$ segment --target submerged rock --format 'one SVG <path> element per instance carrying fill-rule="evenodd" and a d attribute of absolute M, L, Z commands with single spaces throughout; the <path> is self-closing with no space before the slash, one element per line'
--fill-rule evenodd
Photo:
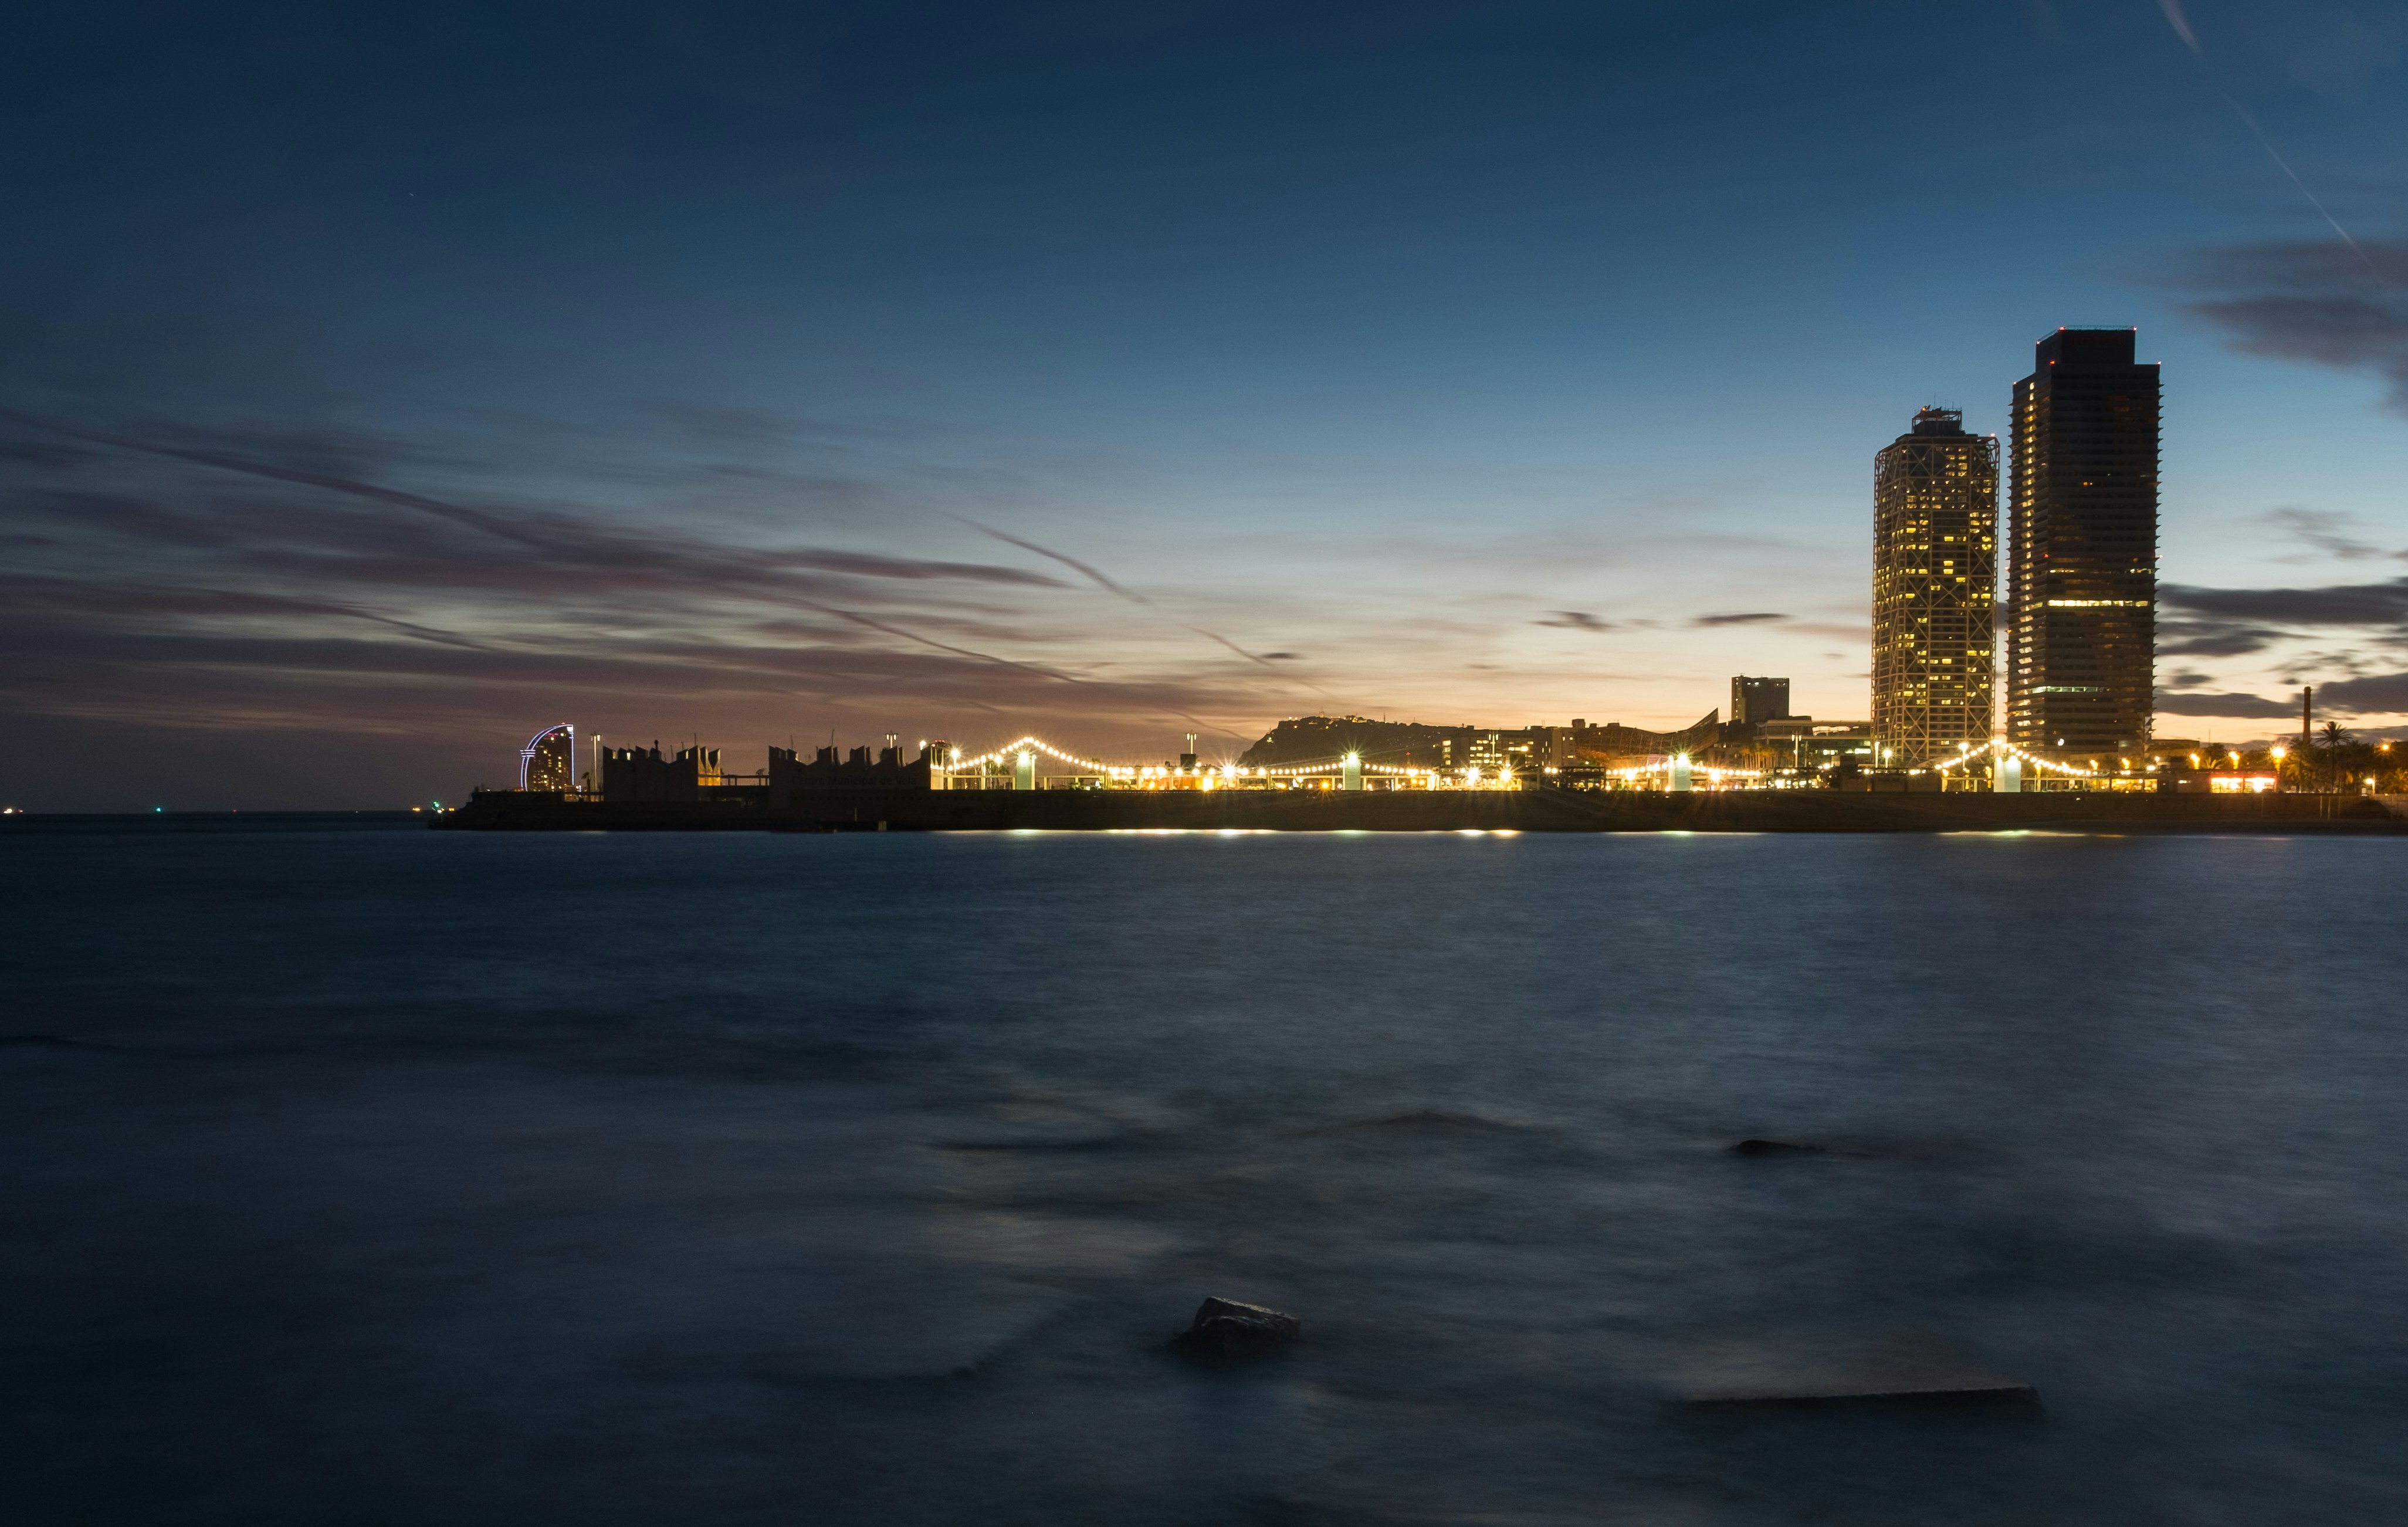
<path fill-rule="evenodd" d="M 1211 1296 L 1199 1307 L 1189 1329 L 1176 1339 L 1189 1349 L 1222 1357 L 1252 1356 L 1280 1349 L 1300 1339 L 1300 1321 L 1297 1317 L 1263 1306 Z"/>
<path fill-rule="evenodd" d="M 1680 1397 L 1693 1407 L 1714 1409 L 1867 1406 L 1879 1408 L 1982 1406 L 2037 1407 L 2040 1396 L 2029 1383 L 1982 1369 L 1942 1340 L 1911 1333 L 1853 1352 L 1822 1354 L 1764 1351 L 1731 1353 L 1695 1375 Z"/>
<path fill-rule="evenodd" d="M 2038 1405 L 2039 1394 L 2028 1383 L 1993 1376 L 1972 1376 L 1957 1380 L 1918 1380 L 1827 1383 L 1752 1390 L 1695 1392 L 1683 1396 L 1690 1406 L 1700 1409 L 1748 1409 L 1860 1407 L 1892 1409 L 1928 1407 L 1989 1406 L 2023 1407 Z"/>
<path fill-rule="evenodd" d="M 1857 1159 L 1869 1159 L 1890 1153 L 1851 1145 L 1791 1142 L 1752 1137 L 1739 1142 L 1729 1147 L 1732 1153 L 1743 1156 L 1814 1155 Z"/>

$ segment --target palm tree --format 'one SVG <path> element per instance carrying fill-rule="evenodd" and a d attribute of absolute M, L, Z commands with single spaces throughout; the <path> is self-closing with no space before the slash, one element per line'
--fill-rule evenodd
<path fill-rule="evenodd" d="M 2330 749 L 2348 744 L 2353 741 L 2351 734 L 2337 722 L 2328 721 L 2315 740 L 2318 747 Z"/>

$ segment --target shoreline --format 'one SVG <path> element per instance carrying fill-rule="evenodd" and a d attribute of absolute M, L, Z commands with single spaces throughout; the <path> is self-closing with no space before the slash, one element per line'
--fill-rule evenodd
<path fill-rule="evenodd" d="M 2091 832 L 2387 834 L 2408 832 L 2408 820 L 2375 797 L 2295 794 L 2229 797 L 2190 794 L 2057 793 L 2014 795 L 1736 791 L 1686 793 L 1570 791 L 1343 792 L 936 791 L 897 790 L 801 793 L 781 808 L 736 801 L 606 803 L 491 792 L 429 821 L 436 829 L 524 831 L 1126 831 L 1130 830 L 1651 832 L 1919 832 L 2052 830 Z"/>

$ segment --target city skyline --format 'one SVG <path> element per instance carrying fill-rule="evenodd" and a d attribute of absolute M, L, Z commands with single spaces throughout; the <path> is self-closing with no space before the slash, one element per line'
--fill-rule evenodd
<path fill-rule="evenodd" d="M 617 738 L 1063 734 L 1117 747 L 1197 732 L 1226 749 L 1316 710 L 1510 727 L 1590 715 L 1673 729 L 1721 700 L 1731 673 L 1786 674 L 1799 713 L 1866 716 L 1871 662 L 1864 528 L 1865 461 L 1918 405 L 1959 409 L 1971 433 L 2004 435 L 2027 345 L 2060 325 L 2138 324 L 2167 373 L 2157 726 L 2229 742 L 2288 732 L 2301 682 L 2330 717 L 2376 733 L 2406 728 L 2407 366 L 2392 318 L 2408 269 L 2388 147 L 2408 121 L 2403 28 L 2376 11 L 2045 6 L 2025 7 L 1888 20 L 1747 6 L 1706 15 L 1508 7 L 1482 15 L 1060 5 L 961 19 L 728 11 L 686 25 L 601 16 L 568 32 L 526 14 L 385 29 L 333 14 L 253 26 L 157 19 L 131 37 L 67 14 L 29 32 L 11 123 L 0 404 L 0 532 L 9 536 L 0 795 L 36 808 L 390 804 L 516 774 L 509 748 L 552 721 Z"/>

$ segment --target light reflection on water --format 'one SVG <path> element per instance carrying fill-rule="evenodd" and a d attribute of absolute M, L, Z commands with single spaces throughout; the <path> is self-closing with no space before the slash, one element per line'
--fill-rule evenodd
<path fill-rule="evenodd" d="M 9 901 L 0 1324 L 10 1358 L 0 1459 L 29 1520 L 738 1521 L 2087 1521 L 2390 1520 L 2402 1515 L 2408 1354 L 2395 1312 L 2408 1219 L 2396 1161 L 2408 1068 L 2389 898 L 2408 854 L 2392 841 L 2040 837 L 590 836 L 95 832 L 0 840 Z M 1798 1372 L 1907 1344 L 2037 1384 L 2044 1411 L 1700 1417 L 1672 1402 L 1702 1376 Z M 1257 1367 L 1197 1369 L 1162 1349 L 1206 1292 L 1279 1304 L 1305 1318 L 1308 1345 Z M 1742 1137 L 1828 1145 L 1829 1153 L 1733 1156 Z"/>

